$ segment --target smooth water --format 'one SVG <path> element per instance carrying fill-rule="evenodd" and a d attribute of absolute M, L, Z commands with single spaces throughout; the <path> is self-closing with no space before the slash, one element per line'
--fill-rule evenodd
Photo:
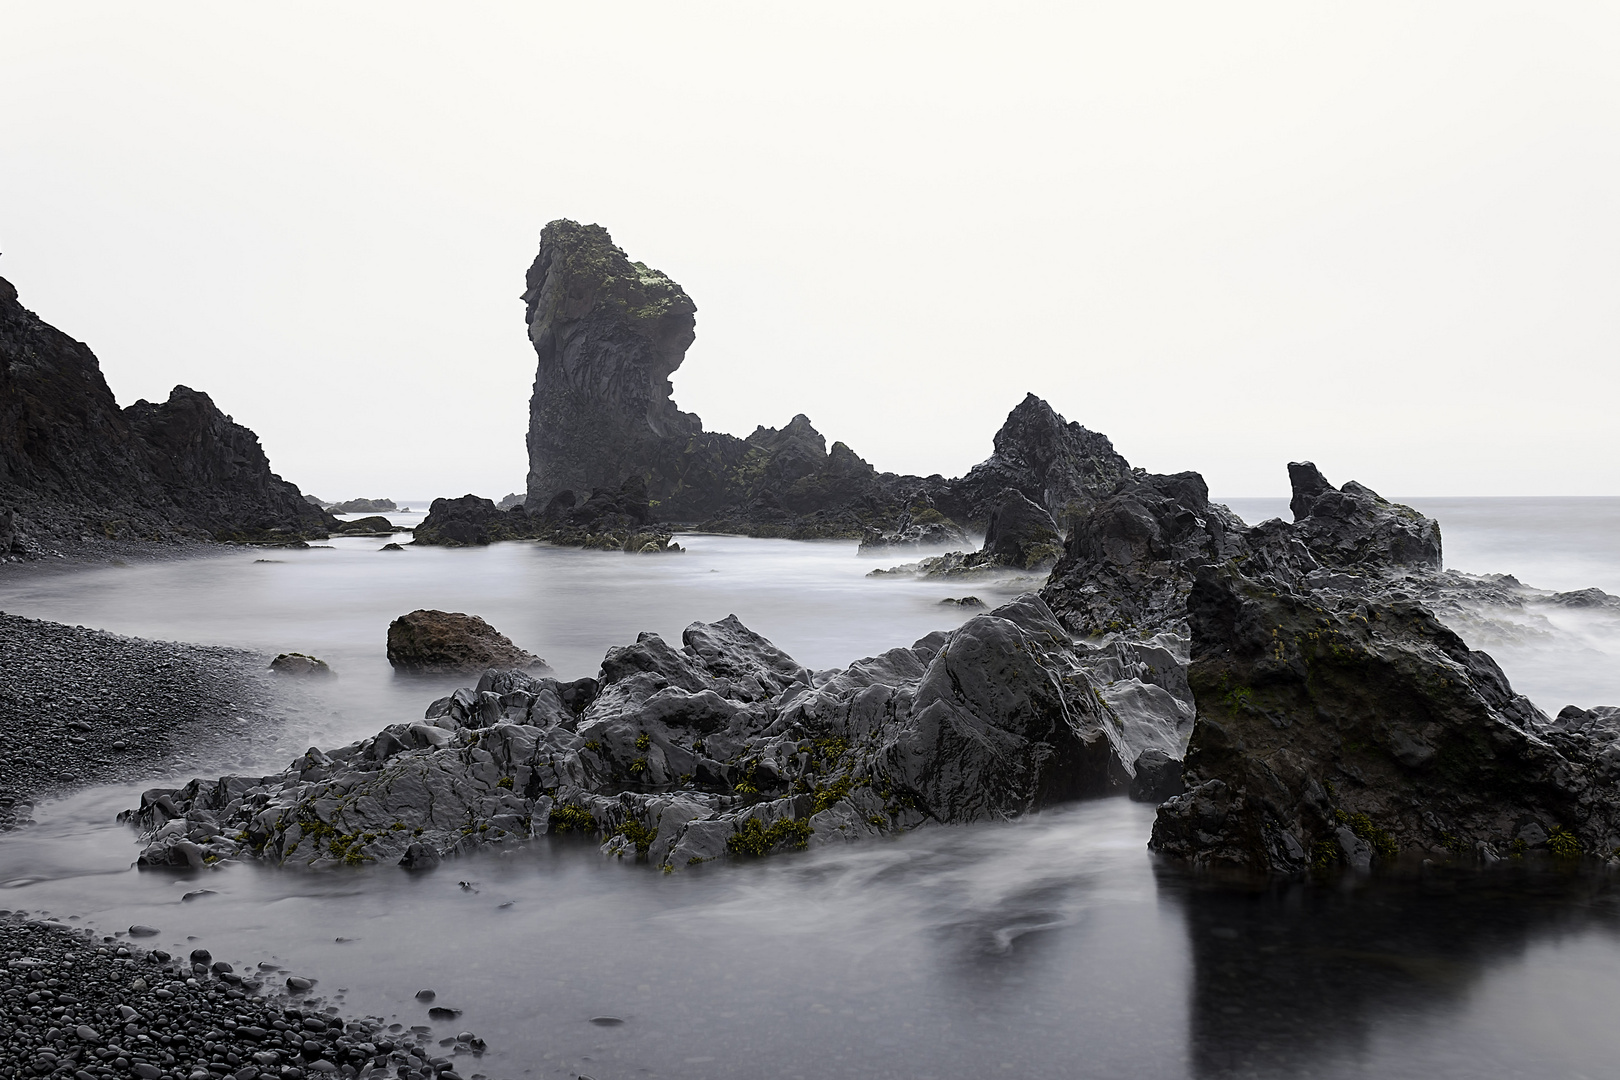
<path fill-rule="evenodd" d="M 488 1055 L 457 1070 L 515 1077 L 1226 1077 L 1596 1077 L 1614 1075 L 1620 1036 L 1609 1015 L 1620 996 L 1620 928 L 1606 878 L 1486 879 L 1251 893 L 1211 887 L 1156 864 L 1145 849 L 1153 809 L 1117 799 L 1081 804 L 1012 824 L 927 829 L 905 836 L 663 876 L 641 865 L 606 861 L 587 842 L 545 839 L 513 853 L 480 852 L 421 876 L 382 866 L 315 874 L 236 864 L 196 874 L 133 871 L 134 837 L 110 819 L 139 796 L 134 788 L 101 787 L 35 809 L 38 825 L 0 838 L 0 904 L 117 929 L 140 921 L 161 928 L 166 948 L 204 946 L 233 963 L 275 957 L 288 970 L 320 979 L 315 992 L 349 1012 L 427 1022 L 413 992 L 425 986 L 465 1013 L 441 1034 L 470 1029 L 489 1041 Z M 676 640 L 686 622 L 734 613 L 812 667 L 834 666 L 956 624 L 972 613 L 937 601 L 971 591 L 992 605 L 1017 589 L 866 579 L 865 571 L 898 559 L 857 559 L 852 543 L 807 544 L 693 536 L 688 553 L 655 559 L 504 543 L 487 549 L 378 552 L 383 540 L 337 540 L 325 548 L 0 579 L 0 609 L 144 636 L 317 653 L 341 673 L 285 702 L 285 738 L 256 765 L 277 769 L 309 740 L 331 745 L 412 715 L 458 680 L 398 679 L 382 657 L 387 621 L 417 606 L 476 612 L 570 677 L 593 673 L 603 651 L 649 628 Z M 1533 556 L 1541 541 L 1522 513 L 1465 507 L 1456 524 L 1442 516 L 1448 549 L 1489 553 L 1498 528 Z M 1591 705 L 1610 677 L 1575 665 L 1558 692 Z M 1534 677 L 1539 645 L 1497 654 L 1517 686 Z M 1536 630 L 1613 670 L 1616 655 L 1551 626 Z M 1528 583 L 1575 587 L 1524 571 L 1509 543 L 1498 562 L 1465 568 L 1517 572 Z M 1620 560 L 1596 540 L 1580 556 L 1614 579 Z M 1585 521 L 1583 499 L 1548 519 Z"/>

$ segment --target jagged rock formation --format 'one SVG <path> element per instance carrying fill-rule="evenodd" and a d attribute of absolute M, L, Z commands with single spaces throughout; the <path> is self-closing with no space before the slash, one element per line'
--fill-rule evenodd
<path fill-rule="evenodd" d="M 1421 857 L 1498 859 L 1519 850 L 1610 852 L 1620 843 L 1620 722 L 1607 711 L 1573 714 L 1559 727 L 1517 695 L 1489 656 L 1470 649 L 1417 598 L 1516 597 L 1501 581 L 1443 573 L 1437 523 L 1356 483 L 1334 489 L 1310 463 L 1289 466 L 1296 520 L 1248 527 L 1209 499 L 1198 474 L 1127 476 L 1113 492 L 1073 517 L 1064 557 L 1043 594 L 1067 627 L 1079 633 L 1133 636 L 1158 632 L 1162 641 L 1191 650 L 1185 673 L 1198 707 L 1182 778 L 1188 789 L 1160 806 L 1152 847 L 1199 865 L 1284 874 Z"/>
<path fill-rule="evenodd" d="M 1038 597 L 1028 595 L 943 633 L 833 671 L 811 672 L 733 618 L 688 626 L 678 649 L 652 633 L 607 653 L 598 677 L 566 683 L 516 672 L 487 671 L 477 686 L 432 703 L 423 722 L 394 724 L 373 738 L 327 753 L 311 749 L 284 776 L 196 781 L 181 790 L 147 792 L 133 820 L 152 834 L 140 860 L 147 865 L 187 865 L 200 859 L 256 856 L 276 863 L 321 865 L 375 861 L 426 867 L 465 845 L 512 843 L 549 832 L 581 832 L 599 838 L 607 855 L 637 855 L 673 871 L 722 856 L 749 856 L 913 828 L 926 823 L 1007 818 L 1070 799 L 1125 790 L 1135 763 L 1154 750 L 1178 753 L 1186 732 L 1161 714 L 1130 710 L 1130 687 L 1172 694 L 1131 646 L 1095 649 L 1071 640 Z"/>
<path fill-rule="evenodd" d="M 1046 402 L 1031 393 L 1009 413 L 1007 420 L 994 436 L 992 456 L 955 481 L 939 501 L 944 511 L 965 521 L 984 522 L 1007 488 L 1016 489 L 1027 499 L 1042 506 L 1059 521 L 1086 508 L 1098 495 L 1108 492 L 1133 472 L 1127 460 L 1115 451 L 1109 439 L 1055 413 Z"/>
<path fill-rule="evenodd" d="M 1518 694 L 1488 655 L 1470 649 L 1418 602 L 1320 589 L 1296 591 L 1273 574 L 1253 580 L 1233 570 L 1208 568 L 1198 577 L 1189 606 L 1194 651 L 1189 675 L 1200 710 L 1184 769 L 1189 792 L 1162 807 L 1152 839 L 1156 849 L 1200 864 L 1292 873 L 1343 862 L 1365 870 L 1375 858 L 1476 856 L 1491 861 L 1534 846 L 1568 856 L 1580 851 L 1608 853 L 1620 845 L 1620 722 L 1609 712 L 1582 715 L 1560 729 Z"/>
<path fill-rule="evenodd" d="M 1063 558 L 1059 561 L 1043 594 L 1073 631 L 1085 634 L 1123 631 L 1152 634 L 1163 630 L 1185 635 L 1185 605 L 1195 568 L 1203 564 L 1229 560 L 1246 552 L 1244 523 L 1223 506 L 1209 502 L 1207 487 L 1199 473 L 1187 472 L 1173 475 L 1133 474 L 1122 478 L 1113 490 L 1071 516 Z"/>
<path fill-rule="evenodd" d="M 67 543 L 86 533 L 115 538 L 154 539 L 185 537 L 231 540 L 286 540 L 325 535 L 334 519 L 307 501 L 295 486 L 274 475 L 255 435 L 220 412 L 207 395 L 178 385 L 165 403 L 139 402 L 120 410 L 91 351 L 20 306 L 14 286 L 0 278 L 0 504 L 17 513 L 16 533 L 40 542 Z"/>
<path fill-rule="evenodd" d="M 902 545 L 912 544 L 911 526 L 982 527 L 1004 489 L 1012 487 L 1059 518 L 1113 484 L 1130 469 L 1105 438 L 1065 420 L 1032 394 L 1014 409 L 995 439 L 995 454 L 958 481 L 880 473 L 845 444 L 828 442 L 801 413 L 780 429 L 760 427 L 745 439 L 703 430 L 700 417 L 677 409 L 669 381 L 695 337 L 695 304 L 669 276 L 628 259 L 602 227 L 559 220 L 546 225 L 524 294 L 527 326 L 538 359 L 528 438 L 530 465 L 525 508 L 533 517 L 564 493 L 581 503 L 599 492 L 617 492 L 632 476 L 647 487 L 649 522 L 698 524 L 709 530 L 797 538 L 892 536 Z M 540 527 L 532 535 L 568 542 Z"/>
<path fill-rule="evenodd" d="M 487 668 L 530 669 L 546 667 L 545 661 L 519 648 L 508 638 L 478 616 L 419 608 L 396 619 L 388 627 L 386 656 L 395 669 L 413 672 L 455 674 L 479 671 Z"/>

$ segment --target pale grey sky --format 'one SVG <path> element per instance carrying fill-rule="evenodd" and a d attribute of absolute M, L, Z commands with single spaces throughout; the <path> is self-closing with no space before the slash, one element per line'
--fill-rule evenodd
<path fill-rule="evenodd" d="M 670 273 L 698 304 L 698 338 L 675 382 L 677 400 L 713 428 L 741 433 L 802 413 L 883 469 L 958 474 L 985 456 L 1004 413 L 1031 389 L 1151 470 L 1200 469 L 1220 495 L 1284 493 L 1286 460 L 1313 458 L 1336 483 L 1353 477 L 1391 494 L 1620 494 L 1614 427 L 1620 369 L 1620 9 L 1612 4 L 839 4 L 107 4 L 3 2 L 0 14 L 0 265 L 29 307 L 94 348 L 122 404 L 192 384 L 258 432 L 280 473 L 326 498 L 521 491 L 532 359 L 517 298 L 542 225 L 557 216 L 604 224 L 630 256 Z"/>

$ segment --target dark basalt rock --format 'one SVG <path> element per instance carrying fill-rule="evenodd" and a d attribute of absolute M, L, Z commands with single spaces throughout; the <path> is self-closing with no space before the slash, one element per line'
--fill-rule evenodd
<path fill-rule="evenodd" d="M 91 351 L 20 306 L 14 286 L 0 278 L 0 502 L 19 513 L 18 530 L 37 542 L 74 543 L 91 532 L 107 538 L 156 539 L 286 540 L 324 536 L 336 522 L 273 472 L 256 436 L 217 409 L 207 395 L 178 385 L 164 403 L 139 402 L 120 410 Z"/>
<path fill-rule="evenodd" d="M 366 517 L 346 522 L 341 522 L 334 531 L 344 535 L 373 536 L 388 536 L 398 531 L 386 517 L 378 515 Z"/>
<path fill-rule="evenodd" d="M 415 543 L 445 546 L 483 545 L 500 540 L 537 539 L 569 546 L 637 553 L 680 551 L 680 546 L 671 542 L 671 532 L 648 525 L 652 514 L 644 481 L 638 476 L 631 476 L 615 491 L 597 489 L 581 502 L 572 489 L 556 493 L 538 513 L 531 513 L 521 504 L 502 510 L 489 500 L 470 495 L 454 500 L 436 499 L 423 523 L 414 531 Z"/>
<path fill-rule="evenodd" d="M 1060 520 L 1071 514 L 1084 511 L 1099 494 L 1108 492 L 1132 472 L 1129 463 L 1113 449 L 1110 439 L 1063 418 L 1032 393 L 1012 410 L 993 438 L 994 454 L 951 485 L 940 503 L 947 513 L 966 521 L 984 522 L 1007 488 L 1013 488 Z"/>
<path fill-rule="evenodd" d="M 1439 570 L 1442 565 L 1439 523 L 1406 506 L 1390 503 L 1369 488 L 1352 481 L 1335 490 L 1311 462 L 1290 463 L 1288 467 L 1293 493 L 1290 506 L 1295 518 L 1297 536 L 1323 564 L 1346 569 L 1370 565 L 1377 568 L 1408 567 Z"/>
<path fill-rule="evenodd" d="M 334 514 L 342 514 L 357 513 L 374 514 L 395 511 L 399 509 L 392 499 L 377 499 L 357 498 L 326 507 Z"/>
<path fill-rule="evenodd" d="M 901 545 L 922 538 L 907 534 L 920 512 L 933 509 L 953 524 L 983 525 L 1004 489 L 1012 487 L 1058 516 L 1087 502 L 1129 470 L 1105 438 L 1066 421 L 1032 394 L 1013 411 L 995 439 L 995 454 L 959 481 L 880 473 L 845 444 L 827 441 L 801 413 L 780 429 L 761 427 L 745 439 L 703 430 L 700 417 L 677 409 L 669 381 L 695 337 L 695 304 L 669 276 L 628 259 L 602 227 L 561 220 L 546 225 L 524 295 L 529 336 L 538 357 L 528 436 L 530 466 L 525 507 L 541 515 L 560 493 L 615 492 L 631 476 L 645 482 L 654 521 L 701 523 L 705 530 L 801 538 L 894 536 Z"/>
<path fill-rule="evenodd" d="M 279 674 L 297 677 L 322 677 L 334 674 L 331 668 L 325 661 L 309 655 L 298 653 L 283 653 L 275 657 L 270 664 L 270 669 Z"/>
<path fill-rule="evenodd" d="M 891 529 L 871 527 L 864 530 L 857 554 L 864 555 L 885 551 L 943 547 L 961 548 L 968 544 L 968 537 L 959 526 L 931 507 L 925 507 L 904 513 Z"/>
<path fill-rule="evenodd" d="M 477 684 L 431 703 L 422 722 L 392 725 L 373 738 L 326 753 L 312 748 L 282 776 L 194 781 L 180 791 L 150 791 L 127 817 L 152 834 L 141 864 L 252 856 L 278 863 L 318 866 L 375 861 L 425 868 L 465 846 L 519 842 L 547 832 L 587 834 L 609 855 L 641 857 L 670 871 L 729 855 L 746 857 L 910 829 L 930 822 L 1005 819 L 1066 800 L 1124 791 L 1145 749 L 1177 750 L 1185 737 L 1167 714 L 1113 707 L 1143 687 L 1134 656 L 1073 642 L 1039 598 L 1029 594 L 963 625 L 834 671 L 812 672 L 734 618 L 688 626 L 678 646 L 650 633 L 605 655 L 598 679 L 563 683 L 517 671 L 487 671 Z"/>
<path fill-rule="evenodd" d="M 427 673 L 466 673 L 494 667 L 527 669 L 545 667 L 545 661 L 521 649 L 479 617 L 466 614 L 420 609 L 397 618 L 389 625 L 387 637 L 387 659 L 396 669 Z"/>
<path fill-rule="evenodd" d="M 1041 506 L 1033 502 L 1016 489 L 1010 488 L 1004 490 L 989 519 L 982 550 L 1002 565 L 1028 570 L 1054 563 L 1062 549 L 1062 539 L 1050 514 Z"/>
<path fill-rule="evenodd" d="M 1114 490 L 1071 515 L 1064 552 L 1043 594 L 1071 630 L 1084 634 L 1131 630 L 1148 636 L 1160 630 L 1185 633 L 1184 608 L 1195 568 L 1210 562 L 1220 562 L 1246 554 L 1244 523 L 1223 506 L 1211 503 L 1202 477 L 1193 471 L 1173 475 L 1133 474 L 1120 480 Z"/>
<path fill-rule="evenodd" d="M 1151 748 L 1140 754 L 1134 765 L 1134 774 L 1128 792 L 1129 797 L 1134 801 L 1158 804 L 1183 793 L 1185 787 L 1182 774 L 1183 761 L 1170 755 L 1161 749 Z"/>
<path fill-rule="evenodd" d="M 1011 572 L 1026 571 L 1046 572 L 1062 550 L 1062 540 L 1055 523 L 1045 509 L 1027 499 L 1015 488 L 1006 488 L 991 512 L 984 543 L 976 552 L 953 551 L 892 568 L 872 571 L 868 577 L 915 576 L 926 578 L 963 578 L 1008 577 Z M 860 551 L 868 551 L 864 543 Z"/>
<path fill-rule="evenodd" d="M 1542 602 L 1561 607 L 1577 609 L 1597 609 L 1613 611 L 1620 610 L 1620 598 L 1595 588 L 1556 593 L 1542 598 Z"/>
<path fill-rule="evenodd" d="M 1425 608 L 1412 601 L 1294 590 L 1274 576 L 1253 581 L 1232 568 L 1200 570 L 1187 605 L 1194 649 L 1188 678 L 1200 708 L 1184 767 L 1189 791 L 1161 806 L 1151 846 L 1199 865 L 1292 874 L 1343 862 L 1359 869 L 1403 856 L 1497 858 L 1536 848 L 1567 857 L 1583 851 L 1606 854 L 1620 845 L 1620 748 L 1612 716 L 1571 718 L 1569 730 L 1559 730 L 1518 694 L 1488 655 L 1471 650 Z M 1600 731 L 1602 742 L 1582 732 L 1586 723 Z"/>
<path fill-rule="evenodd" d="M 527 514 L 515 509 L 511 511 L 500 510 L 491 500 L 469 494 L 456 499 L 437 498 L 431 503 L 428 515 L 414 531 L 414 542 L 422 545 L 461 546 L 485 545 L 500 540 L 518 539 L 533 535 Z"/>

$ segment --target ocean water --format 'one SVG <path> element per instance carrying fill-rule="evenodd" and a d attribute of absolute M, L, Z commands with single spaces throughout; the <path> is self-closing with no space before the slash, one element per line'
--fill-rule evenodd
<path fill-rule="evenodd" d="M 546 839 L 510 853 L 480 852 L 421 876 L 382 866 L 310 874 L 236 864 L 195 874 L 134 871 L 135 837 L 111 820 L 139 791 L 109 785 L 39 806 L 36 826 L 0 838 L 0 905 L 115 928 L 146 922 L 172 950 L 203 946 L 233 963 L 267 960 L 320 980 L 312 994 L 351 1012 L 426 1024 L 419 987 L 465 1013 L 441 1034 L 471 1029 L 490 1043 L 483 1059 L 458 1063 L 462 1075 L 617 1078 L 794 1077 L 1602 1077 L 1615 1075 L 1620 1033 L 1609 1014 L 1620 995 L 1620 923 L 1608 874 L 1432 879 L 1413 886 L 1365 880 L 1336 890 L 1219 888 L 1156 862 L 1145 849 L 1153 809 L 1117 799 L 1078 804 L 1015 823 L 952 828 L 668 875 L 604 858 L 588 842 Z M 0 579 L 0 609 L 145 636 L 317 653 L 340 674 L 279 698 L 281 738 L 234 751 L 201 750 L 174 777 L 277 769 L 310 742 L 331 746 L 413 715 L 457 681 L 395 678 L 381 655 L 388 620 L 417 606 L 476 612 L 570 677 L 591 673 L 608 646 L 734 613 L 812 667 L 833 666 L 956 624 L 972 613 L 938 601 L 970 590 L 991 605 L 1020 589 L 871 579 L 852 543 L 807 544 L 693 536 L 687 553 L 653 559 L 507 543 L 482 550 L 378 552 L 383 540 L 338 540 L 325 548 Z M 1620 501 L 1551 500 L 1541 518 L 1495 499 L 1436 509 L 1445 530 L 1449 560 L 1559 589 L 1620 580 L 1608 519 Z M 1611 681 L 1619 652 L 1600 634 L 1525 617 L 1526 632 L 1485 620 L 1464 634 L 1499 634 L 1498 658 L 1518 686 L 1545 683 L 1537 702 L 1620 703 Z M 1560 549 L 1588 579 L 1557 579 Z M 1549 656 L 1581 657 L 1548 674 Z M 1243 503 L 1247 520 L 1276 515 Z"/>

